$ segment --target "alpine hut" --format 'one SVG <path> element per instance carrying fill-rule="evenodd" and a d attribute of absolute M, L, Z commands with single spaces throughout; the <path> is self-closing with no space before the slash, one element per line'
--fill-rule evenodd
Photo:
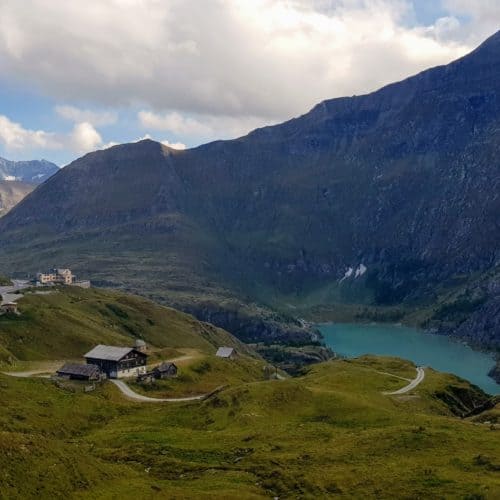
<path fill-rule="evenodd" d="M 86 354 L 84 356 L 86 360 L 87 364 L 98 366 L 109 378 L 117 378 L 137 376 L 146 373 L 147 354 L 133 347 L 119 347 L 103 345 L 98 345 Z"/>

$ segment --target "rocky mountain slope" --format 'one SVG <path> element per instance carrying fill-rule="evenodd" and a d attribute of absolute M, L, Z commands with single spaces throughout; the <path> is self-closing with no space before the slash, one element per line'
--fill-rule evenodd
<path fill-rule="evenodd" d="M 59 170 L 58 166 L 48 161 L 44 160 L 16 161 L 11 161 L 0 157 L 0 181 L 20 181 L 29 183 L 38 184 L 43 182 Z"/>
<path fill-rule="evenodd" d="M 16 181 L 0 181 L 0 217 L 4 215 L 33 190 L 35 186 L 34 184 Z"/>
<path fill-rule="evenodd" d="M 216 142 L 185 151 L 175 151 L 151 141 L 118 146 L 84 156 L 53 176 L 0 221 L 0 266 L 33 271 L 38 265 L 57 261 L 109 283 L 148 293 L 190 310 L 204 319 L 221 310 L 213 322 L 249 336 L 241 316 L 242 303 L 254 303 L 259 315 L 258 335 L 266 334 L 266 322 L 273 315 L 260 304 L 285 306 L 296 300 L 312 305 L 348 302 L 386 306 L 431 304 L 439 300 L 437 290 L 465 290 L 479 283 L 486 295 L 451 322 L 453 331 L 493 298 L 498 283 L 500 190 L 500 31 L 469 55 L 446 66 L 437 67 L 368 95 L 324 101 L 305 115 L 276 126 L 259 129 L 240 139 Z M 482 339 L 480 322 L 465 330 Z"/>

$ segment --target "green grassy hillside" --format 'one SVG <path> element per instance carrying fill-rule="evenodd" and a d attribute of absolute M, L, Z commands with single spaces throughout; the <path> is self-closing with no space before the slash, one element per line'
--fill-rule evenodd
<path fill-rule="evenodd" d="M 172 397 L 182 397 L 209 393 L 222 386 L 234 386 L 249 382 L 261 381 L 269 378 L 269 371 L 264 370 L 266 365 L 260 360 L 241 355 L 236 360 L 221 359 L 209 355 L 201 356 L 195 360 L 188 360 L 187 364 L 182 363 L 180 372 L 176 378 L 157 380 L 150 384 L 135 382 L 129 383 L 135 391 L 151 397 L 167 398 Z"/>
<path fill-rule="evenodd" d="M 0 397 L 2 401 L 0 444 L 0 498 L 19 498 L 199 498 L 430 498 L 495 499 L 500 491 L 500 442 L 494 425 L 459 419 L 454 416 L 455 407 L 443 393 L 461 394 L 461 401 L 467 405 L 485 397 L 481 392 L 461 380 L 429 370 L 423 383 L 413 393 L 398 397 L 383 396 L 382 392 L 399 388 L 404 382 L 389 374 L 407 377 L 415 371 L 412 364 L 399 360 L 383 358 L 364 358 L 356 361 L 337 361 L 315 366 L 306 376 L 282 381 L 251 382 L 236 384 L 202 403 L 143 405 L 125 401 L 113 386 L 106 384 L 90 394 L 67 392 L 54 386 L 47 380 L 14 379 L 0 375 Z"/>
<path fill-rule="evenodd" d="M 190 316 L 172 309 L 160 306 L 146 299 L 109 290 L 97 289 L 86 290 L 74 287 L 64 287 L 47 294 L 26 293 L 18 302 L 21 316 L 7 315 L 0 316 L 0 362 L 13 364 L 17 361 L 34 361 L 79 358 L 93 346 L 100 343 L 114 345 L 133 345 L 136 338 L 143 338 L 151 348 L 153 357 L 162 355 L 174 356 L 179 353 L 177 348 L 190 349 L 207 354 L 213 354 L 219 345 L 236 346 L 241 353 L 251 353 L 249 348 L 224 331 L 196 320 Z"/>

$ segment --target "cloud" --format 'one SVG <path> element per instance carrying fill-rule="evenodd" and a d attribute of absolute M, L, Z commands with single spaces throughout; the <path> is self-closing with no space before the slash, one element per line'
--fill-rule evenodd
<path fill-rule="evenodd" d="M 93 126 L 93 125 L 87 122 L 83 122 L 75 125 L 69 137 L 70 146 L 73 151 L 83 153 L 95 150 L 101 147 L 103 143 L 100 135 Z"/>
<path fill-rule="evenodd" d="M 118 118 L 117 113 L 112 111 L 99 111 L 83 110 L 71 105 L 59 105 L 55 107 L 56 113 L 64 119 L 77 123 L 81 123 L 85 122 L 90 123 L 95 126 L 103 126 L 115 124 Z"/>
<path fill-rule="evenodd" d="M 186 145 L 182 143 L 179 142 L 171 143 L 167 140 L 163 140 L 160 142 L 164 145 L 169 147 L 173 149 L 182 150 L 186 149 Z"/>
<path fill-rule="evenodd" d="M 145 128 L 157 130 L 167 130 L 177 134 L 204 135 L 211 132 L 210 127 L 193 118 L 183 116 L 177 112 L 172 112 L 161 115 L 159 115 L 149 111 L 140 111 L 138 114 L 138 118 L 141 126 Z"/>
<path fill-rule="evenodd" d="M 20 124 L 12 121 L 4 115 L 0 115 L 0 142 L 8 149 L 17 150 L 28 149 L 60 149 L 63 147 L 56 134 L 50 133 L 40 130 L 30 130 L 25 128 Z"/>
<path fill-rule="evenodd" d="M 261 122 L 284 119 L 304 112 L 323 99 L 356 93 L 363 93 L 433 65 L 449 62 L 472 48 L 469 41 L 457 38 L 452 21 L 437 27 L 411 27 L 404 23 L 412 11 L 411 2 L 403 0 L 207 0 L 88 0 L 84 2 L 69 2 L 65 0 L 3 0 L 0 4 L 0 60 L 4 74 L 13 79 L 28 81 L 47 94 L 67 101 L 90 102 L 93 106 L 118 107 L 139 106 L 160 116 L 166 121 L 161 128 L 190 130 L 199 135 L 207 134 L 205 120 L 191 120 L 190 116 L 232 117 L 241 120 L 257 116 Z M 66 110 L 63 114 L 74 115 L 75 120 L 100 125 L 88 115 Z M 149 128 L 160 128 L 153 117 L 145 115 Z M 465 9 L 470 2 L 456 1 L 457 8 Z"/>
<path fill-rule="evenodd" d="M 258 127 L 270 124 L 270 120 L 260 117 L 246 116 L 240 117 L 213 115 L 203 115 L 199 114 L 188 116 L 183 115 L 177 112 L 169 112 L 161 114 L 155 113 L 151 111 L 140 111 L 137 116 L 139 124 L 144 130 L 167 131 L 176 135 L 187 136 L 198 141 L 239 137 Z"/>
<path fill-rule="evenodd" d="M 443 6 L 452 15 L 456 17 L 465 18 L 465 22 L 461 22 L 454 32 L 454 37 L 459 37 L 471 45 L 475 45 L 481 42 L 487 37 L 499 30 L 500 26 L 500 2 L 497 0 L 443 0 Z"/>
<path fill-rule="evenodd" d="M 178 142 L 171 143 L 169 140 L 165 139 L 163 140 L 157 141 L 160 142 L 164 145 L 169 147 L 173 149 L 183 150 L 187 148 L 185 144 Z M 155 140 L 151 135 L 147 133 L 141 137 L 140 137 L 133 142 L 138 142 L 146 139 Z"/>
<path fill-rule="evenodd" d="M 40 130 L 31 130 L 24 128 L 21 124 L 14 122 L 4 115 L 0 115 L 0 142 L 8 150 L 21 150 L 25 151 L 30 150 L 69 150 L 75 153 L 85 153 L 99 148 L 103 146 L 102 138 L 95 128 L 88 122 L 77 123 L 69 133 L 57 133 Z"/>

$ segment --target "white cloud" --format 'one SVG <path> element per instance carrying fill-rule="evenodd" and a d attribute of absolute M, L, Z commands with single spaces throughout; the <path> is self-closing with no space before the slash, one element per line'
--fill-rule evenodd
<path fill-rule="evenodd" d="M 62 150 L 66 149 L 75 153 L 85 153 L 99 148 L 103 146 L 101 136 L 93 126 L 87 122 L 77 123 L 69 133 L 57 133 L 40 130 L 31 130 L 24 128 L 21 124 L 14 122 L 4 115 L 0 115 L 0 142 L 8 150 Z"/>
<path fill-rule="evenodd" d="M 167 140 L 163 140 L 160 142 L 164 145 L 169 147 L 173 149 L 182 150 L 186 149 L 186 145 L 182 143 L 178 142 L 171 143 Z"/>
<path fill-rule="evenodd" d="M 76 123 L 81 123 L 85 122 L 90 123 L 95 126 L 102 126 L 111 125 L 117 122 L 117 113 L 112 111 L 99 111 L 83 110 L 74 106 L 68 105 L 59 105 L 55 107 L 56 113 L 63 118 Z"/>
<path fill-rule="evenodd" d="M 454 34 L 471 45 L 475 45 L 481 42 L 487 37 L 499 30 L 500 26 L 500 2 L 497 0 L 443 0 L 444 6 L 451 15 L 465 17 L 469 21 L 460 24 L 460 30 L 456 29 Z"/>
<path fill-rule="evenodd" d="M 3 0 L 0 4 L 0 60 L 5 74 L 15 78 L 28 80 L 47 93 L 67 102 L 78 100 L 106 106 L 137 106 L 154 112 L 167 121 L 160 128 L 194 130 L 200 135 L 207 134 L 205 121 L 190 121 L 189 115 L 237 118 L 259 117 L 263 121 L 279 120 L 304 112 L 322 99 L 365 92 L 433 65 L 449 62 L 472 48 L 468 40 L 463 43 L 450 35 L 452 24 L 423 28 L 405 27 L 404 20 L 411 10 L 411 2 L 402 0 L 204 0 L 87 0 L 83 3 L 64 0 Z M 165 115 L 166 110 L 181 113 L 181 120 L 175 115 Z M 97 125 L 89 116 L 80 116 L 85 121 Z M 448 36 L 443 36 L 443 28 L 448 28 Z"/>
<path fill-rule="evenodd" d="M 93 125 L 87 122 L 83 122 L 75 125 L 69 137 L 70 144 L 73 151 L 82 153 L 92 151 L 102 146 L 102 138 Z"/>
<path fill-rule="evenodd" d="M 204 135 L 211 132 L 210 127 L 193 118 L 183 116 L 177 112 L 172 112 L 161 115 L 159 115 L 149 111 L 140 111 L 138 114 L 139 121 L 142 127 L 155 130 L 167 130 L 177 134 Z"/>
<path fill-rule="evenodd" d="M 151 111 L 139 111 L 138 116 L 139 125 L 144 129 L 149 130 L 167 131 L 174 134 L 188 137 L 195 139 L 199 142 L 205 140 L 222 139 L 238 137 L 243 135 L 258 127 L 270 124 L 270 120 L 261 117 L 245 116 L 241 117 L 214 115 L 204 115 L 198 114 L 190 116 L 186 116 L 176 112 L 169 112 L 161 114 L 155 113 Z"/>
<path fill-rule="evenodd" d="M 173 142 L 173 143 L 166 139 L 163 140 L 157 141 L 160 142 L 164 145 L 169 147 L 173 149 L 183 150 L 187 148 L 188 147 L 184 144 L 180 142 Z M 134 142 L 138 142 L 147 139 L 155 140 L 150 134 L 146 134 L 141 137 L 135 140 Z"/>
<path fill-rule="evenodd" d="M 46 132 L 42 130 L 30 130 L 25 128 L 20 124 L 12 121 L 4 115 L 0 115 L 0 142 L 8 149 L 16 150 L 40 148 L 41 149 L 61 149 L 62 145 L 55 134 Z"/>

